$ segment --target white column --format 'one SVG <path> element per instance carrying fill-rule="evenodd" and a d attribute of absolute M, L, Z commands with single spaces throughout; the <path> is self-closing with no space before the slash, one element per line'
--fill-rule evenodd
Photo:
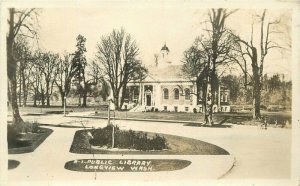
<path fill-rule="evenodd" d="M 157 84 L 155 90 L 155 104 L 157 108 L 158 106 L 158 109 L 161 104 L 161 96 L 162 92 L 161 91 L 161 86 L 160 88 L 159 84 Z"/>

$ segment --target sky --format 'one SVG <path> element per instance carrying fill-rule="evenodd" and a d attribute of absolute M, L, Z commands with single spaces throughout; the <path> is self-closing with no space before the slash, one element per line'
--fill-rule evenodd
<path fill-rule="evenodd" d="M 198 7 L 172 6 L 136 7 L 134 6 L 105 6 L 94 8 L 44 8 L 39 18 L 39 22 L 40 26 L 39 31 L 39 43 L 41 48 L 47 50 L 62 54 L 66 51 L 71 53 L 75 51 L 76 39 L 77 35 L 80 34 L 86 37 L 87 59 L 91 62 L 95 57 L 97 44 L 100 40 L 101 36 L 108 35 L 114 29 L 119 29 L 123 27 L 137 42 L 140 49 L 139 58 L 147 65 L 154 64 L 154 54 L 159 52 L 162 46 L 166 43 L 170 50 L 170 58 L 173 64 L 180 64 L 183 57 L 183 52 L 191 46 L 196 37 L 205 34 L 204 27 L 208 9 L 202 9 Z M 253 12 L 261 13 L 261 10 L 239 10 L 228 18 L 226 25 L 246 40 L 250 39 L 251 25 L 253 18 Z M 278 72 L 283 73 L 289 78 L 291 62 L 291 52 L 285 52 L 283 56 L 277 48 L 269 53 L 266 59 L 265 67 L 264 71 L 270 75 Z M 288 24 L 290 14 L 285 10 L 268 10 L 267 19 L 274 19 L 278 17 L 283 13 L 287 13 L 284 21 Z M 285 41 L 283 36 L 277 36 L 273 38 L 280 43 Z M 259 38 L 257 27 L 258 25 L 254 23 L 254 31 L 256 38 Z"/>

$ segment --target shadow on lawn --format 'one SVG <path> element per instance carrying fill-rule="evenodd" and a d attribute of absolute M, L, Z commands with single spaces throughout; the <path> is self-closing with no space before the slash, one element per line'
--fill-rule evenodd
<path fill-rule="evenodd" d="M 232 128 L 232 125 L 220 124 L 216 124 L 212 126 L 201 124 L 203 123 L 199 124 L 201 123 L 186 123 L 188 124 L 184 124 L 184 126 L 197 127 L 201 127 L 216 128 Z"/>
<path fill-rule="evenodd" d="M 202 124 L 204 123 L 188 123 L 183 126 L 186 126 L 198 127 L 202 127 L 217 128 L 232 128 L 232 125 L 224 124 L 229 118 L 227 117 L 225 118 L 217 124 L 214 124 L 213 126 Z"/>
<path fill-rule="evenodd" d="M 54 114 L 64 114 L 64 111 L 47 111 L 43 113 L 30 113 L 24 114 L 27 116 L 40 116 Z M 66 111 L 66 114 L 68 114 L 73 111 Z"/>

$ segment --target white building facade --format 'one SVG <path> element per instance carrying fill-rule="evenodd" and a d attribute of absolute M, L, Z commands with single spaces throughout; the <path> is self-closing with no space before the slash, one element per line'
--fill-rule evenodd
<path fill-rule="evenodd" d="M 136 81 L 128 83 L 127 93 L 125 97 L 125 102 L 122 109 L 129 109 L 132 111 L 149 111 L 182 112 L 203 112 L 202 106 L 201 91 L 198 92 L 199 96 L 197 96 L 197 87 L 195 81 L 187 79 L 183 74 L 181 70 L 182 66 L 180 65 L 173 65 L 169 58 L 170 51 L 166 44 L 162 47 L 155 66 L 149 67 L 149 75 L 142 81 Z M 222 87 L 219 90 L 217 97 L 218 102 L 213 108 L 214 112 L 220 111 L 225 112 L 230 112 L 229 97 L 229 91 Z"/>

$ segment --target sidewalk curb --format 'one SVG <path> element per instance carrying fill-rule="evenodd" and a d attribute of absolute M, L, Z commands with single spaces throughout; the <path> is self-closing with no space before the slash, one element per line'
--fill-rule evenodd
<path fill-rule="evenodd" d="M 230 174 L 230 173 L 235 166 L 236 161 L 236 157 L 232 154 L 229 155 L 233 156 L 233 161 L 231 166 L 224 174 L 217 178 L 218 179 L 224 179 L 222 178 L 226 177 L 226 175 Z"/>

